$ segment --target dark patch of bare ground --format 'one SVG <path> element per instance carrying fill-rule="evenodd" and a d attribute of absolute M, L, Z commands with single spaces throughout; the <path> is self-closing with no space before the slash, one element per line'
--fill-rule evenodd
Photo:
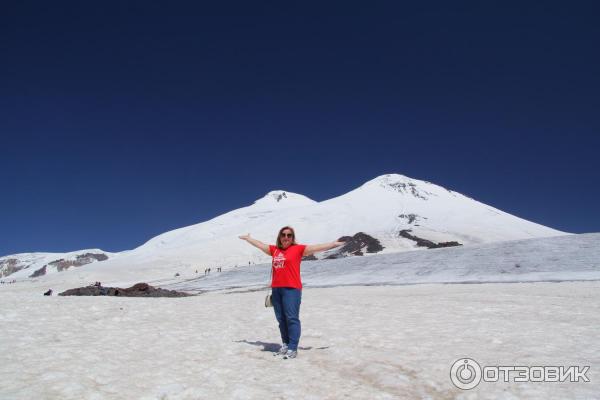
<path fill-rule="evenodd" d="M 324 258 L 329 259 L 335 259 L 344 257 L 351 255 L 362 256 L 364 251 L 367 253 L 376 253 L 383 250 L 383 246 L 380 244 L 379 240 L 363 232 L 359 232 L 352 236 L 344 236 L 339 238 L 338 240 L 346 243 L 335 253 Z"/>
<path fill-rule="evenodd" d="M 427 247 L 428 249 L 437 248 L 449 247 L 456 246 L 461 246 L 462 244 L 456 241 L 444 242 L 436 243 L 432 241 L 422 238 L 410 234 L 411 230 L 410 229 L 406 229 L 399 232 L 399 236 L 415 241 L 417 246 L 422 247 Z"/>
<path fill-rule="evenodd" d="M 183 297 L 192 296 L 192 294 L 171 290 L 156 288 L 145 283 L 138 283 L 133 286 L 128 288 L 108 287 L 98 286 L 92 285 L 78 288 L 70 289 L 59 294 L 59 296 L 109 296 L 132 297 Z"/>
<path fill-rule="evenodd" d="M 35 272 L 28 277 L 33 278 L 45 275 L 46 273 L 47 265 L 44 265 L 44 266 L 35 271 L 33 271 Z"/>

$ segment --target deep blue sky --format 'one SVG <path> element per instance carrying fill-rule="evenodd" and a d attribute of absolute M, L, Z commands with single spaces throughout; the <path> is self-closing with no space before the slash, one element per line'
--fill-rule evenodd
<path fill-rule="evenodd" d="M 96 246 L 112 252 L 133 248 L 159 233 L 202 221 L 251 203 L 271 190 L 280 189 L 301 193 L 319 201 L 340 195 L 379 175 L 397 173 L 434 182 L 521 217 L 568 232 L 600 232 L 600 178 L 600 74 L 598 9 L 593 2 L 452 2 L 361 2 L 366 8 L 343 3 L 282 9 L 282 2 L 242 2 L 220 10 L 176 2 L 74 2 L 4 3 L 0 21 L 0 255 L 29 251 L 66 251 Z"/>

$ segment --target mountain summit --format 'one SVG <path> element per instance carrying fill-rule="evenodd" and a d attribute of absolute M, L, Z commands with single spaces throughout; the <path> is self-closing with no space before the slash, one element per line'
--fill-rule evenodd
<path fill-rule="evenodd" d="M 314 204 L 317 202 L 305 196 L 287 191 L 281 190 L 275 190 L 269 192 L 263 197 L 254 202 L 254 206 L 270 208 L 275 207 L 281 208 L 286 207 L 294 207 Z"/>

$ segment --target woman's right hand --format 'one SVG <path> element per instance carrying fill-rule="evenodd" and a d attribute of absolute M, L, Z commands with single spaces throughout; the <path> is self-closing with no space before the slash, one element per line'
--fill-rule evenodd
<path fill-rule="evenodd" d="M 265 244 L 262 242 L 256 239 L 250 237 L 250 232 L 246 235 L 237 236 L 241 239 L 246 241 L 250 244 L 258 248 L 266 254 L 270 256 L 271 256 L 269 245 Z"/>

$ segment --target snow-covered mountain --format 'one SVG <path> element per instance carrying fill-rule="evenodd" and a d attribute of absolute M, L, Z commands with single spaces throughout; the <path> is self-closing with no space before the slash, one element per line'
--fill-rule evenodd
<path fill-rule="evenodd" d="M 80 267 L 95 262 L 103 261 L 108 259 L 115 254 L 98 249 L 86 249 L 72 252 L 62 253 L 46 253 L 42 252 L 32 253 L 23 253 L 6 256 L 0 258 L 0 277 L 14 276 L 25 277 L 23 276 L 34 277 L 42 276 L 47 273 L 60 272 L 73 267 Z"/>
<path fill-rule="evenodd" d="M 237 237 L 241 234 L 249 233 L 263 242 L 274 243 L 276 234 L 283 225 L 291 225 L 296 229 L 298 243 L 315 243 L 331 241 L 345 236 L 351 239 L 346 246 L 320 255 L 320 258 L 334 258 L 348 254 L 365 255 L 371 253 L 388 253 L 426 248 L 487 243 L 500 241 L 564 235 L 567 234 L 517 217 L 435 184 L 397 174 L 389 174 L 380 176 L 345 194 L 322 202 L 317 202 L 302 195 L 283 190 L 272 191 L 249 206 L 234 210 L 207 221 L 158 235 L 136 249 L 112 255 L 108 260 L 84 267 L 87 269 L 115 269 L 132 273 L 136 270 L 160 272 L 164 275 L 182 270 L 191 270 L 219 266 L 225 268 L 269 261 L 268 257 Z M 21 278 L 31 275 L 30 271 L 22 270 L 10 275 Z M 18 259 L 17 255 L 0 258 L 0 262 L 10 257 Z"/>

